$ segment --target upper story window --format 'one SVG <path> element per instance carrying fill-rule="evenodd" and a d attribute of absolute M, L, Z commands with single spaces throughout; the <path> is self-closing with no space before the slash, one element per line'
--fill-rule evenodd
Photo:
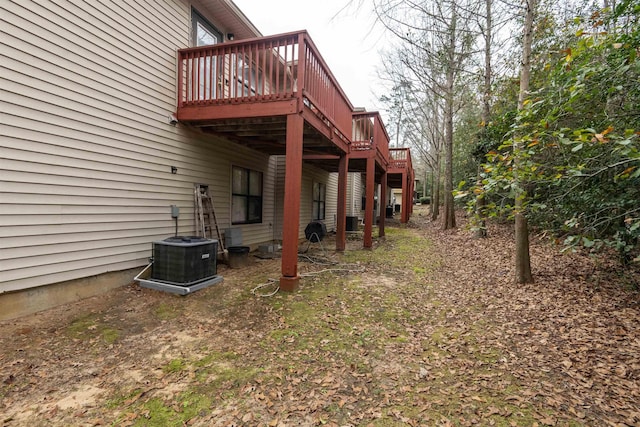
<path fill-rule="evenodd" d="M 205 18 L 195 9 L 192 8 L 192 40 L 195 46 L 201 46 L 214 44 L 222 42 L 222 34 Z"/>
<path fill-rule="evenodd" d="M 217 82 L 217 66 L 216 61 L 212 61 L 212 57 L 205 57 L 202 61 L 198 61 L 198 84 L 196 98 L 200 100 L 213 99 L 218 96 L 219 88 Z M 195 46 L 200 46 L 216 44 L 222 41 L 222 34 L 207 20 L 196 10 L 192 8 L 192 40 Z"/>
<path fill-rule="evenodd" d="M 262 184 L 263 176 L 262 172 L 244 168 L 233 166 L 232 171 L 232 224 L 237 224 L 262 223 L 263 188 Z"/>

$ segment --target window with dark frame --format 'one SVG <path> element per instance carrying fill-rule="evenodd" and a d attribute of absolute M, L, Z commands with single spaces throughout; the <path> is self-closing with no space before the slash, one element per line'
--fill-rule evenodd
<path fill-rule="evenodd" d="M 192 43 L 196 46 L 210 45 L 222 42 L 222 34 L 205 18 L 194 8 L 192 8 Z M 216 98 L 218 89 L 216 84 L 217 66 L 216 61 L 212 61 L 211 57 L 205 57 L 203 61 L 198 61 L 199 71 L 199 75 L 203 77 L 198 79 L 199 83 L 197 95 L 197 99 L 205 99 Z"/>
<path fill-rule="evenodd" d="M 192 41 L 195 46 L 209 45 L 219 43 L 223 40 L 222 33 L 218 30 L 194 8 L 192 8 Z"/>
<path fill-rule="evenodd" d="M 243 224 L 262 223 L 263 185 L 263 173 L 261 172 L 241 167 L 233 166 L 232 169 L 232 224 Z"/>
<path fill-rule="evenodd" d="M 318 182 L 313 183 L 313 203 L 312 214 L 313 220 L 325 220 L 325 211 L 326 189 L 326 184 Z"/>

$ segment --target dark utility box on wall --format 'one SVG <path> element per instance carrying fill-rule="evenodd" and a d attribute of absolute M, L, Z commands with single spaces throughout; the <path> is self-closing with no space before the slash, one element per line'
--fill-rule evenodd
<path fill-rule="evenodd" d="M 209 279 L 217 274 L 217 266 L 216 262 L 218 241 L 213 239 L 207 239 L 196 237 L 177 236 L 160 241 L 153 242 L 153 266 L 151 276 L 153 280 L 181 286 L 188 286 Z"/>

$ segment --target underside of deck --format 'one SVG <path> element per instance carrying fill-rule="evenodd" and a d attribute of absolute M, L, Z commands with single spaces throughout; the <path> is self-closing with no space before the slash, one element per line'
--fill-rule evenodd
<path fill-rule="evenodd" d="M 274 111 L 274 107 L 282 107 L 282 105 L 267 108 L 242 104 L 229 106 L 186 107 L 180 110 L 178 117 L 181 122 L 199 129 L 203 132 L 221 137 L 243 146 L 271 155 L 286 155 L 287 115 L 281 113 L 295 114 L 295 109 L 287 108 Z M 338 173 L 340 158 L 351 150 L 351 143 L 319 118 L 311 109 L 305 107 L 302 114 L 304 120 L 303 133 L 303 160 L 307 163 L 324 170 Z M 376 152 L 361 150 L 349 152 L 348 171 L 365 173 L 367 169 L 367 159 Z M 386 169 L 386 162 L 377 153 L 374 157 L 375 165 L 375 181 L 379 182 Z M 254 114 L 258 112 L 269 112 L 281 114 L 271 116 L 233 117 L 233 113 L 240 115 Z M 222 116 L 227 118 L 218 118 L 218 114 Z"/>
<path fill-rule="evenodd" d="M 344 250 L 346 245 L 346 193 L 348 172 L 362 172 L 366 178 L 366 193 L 365 226 L 363 244 L 365 248 L 372 248 L 372 228 L 375 223 L 374 202 L 376 184 L 382 187 L 381 206 L 386 206 L 387 171 L 390 164 L 388 143 L 389 139 L 378 112 L 356 111 L 305 31 L 178 50 L 178 102 L 176 115 L 179 122 L 268 155 L 285 155 L 284 214 L 281 290 L 294 290 L 300 278 L 297 268 L 300 204 L 303 162 L 327 171 L 338 173 L 337 229 L 336 250 Z M 381 215 L 379 236 L 384 236 L 384 215 Z"/>

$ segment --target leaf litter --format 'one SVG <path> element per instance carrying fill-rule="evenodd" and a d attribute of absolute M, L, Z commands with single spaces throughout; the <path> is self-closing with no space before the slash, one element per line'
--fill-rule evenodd
<path fill-rule="evenodd" d="M 20 319 L 0 323 L 0 425 L 233 426 L 621 426 L 640 425 L 640 330 L 638 293 L 623 286 L 622 281 L 639 280 L 637 271 L 619 272 L 608 259 L 563 253 L 543 237 L 532 236 L 531 252 L 536 283 L 520 286 L 513 282 L 513 236 L 508 227 L 492 224 L 487 239 L 474 239 L 464 228 L 443 232 L 438 224 L 429 222 L 426 208 L 418 206 L 407 227 L 392 220 L 385 238 L 376 240 L 374 250 L 362 250 L 360 236 L 351 235 L 344 255 L 328 251 L 331 260 L 346 267 L 341 271 L 305 275 L 298 292 L 259 299 L 250 292 L 257 285 L 279 275 L 279 260 L 257 260 L 243 270 L 218 269 L 225 282 L 184 298 L 132 286 Z M 299 266 L 302 273 L 316 272 L 327 267 L 302 259 Z M 324 242 L 325 248 L 311 247 L 309 253 L 324 257 L 332 242 Z"/>

